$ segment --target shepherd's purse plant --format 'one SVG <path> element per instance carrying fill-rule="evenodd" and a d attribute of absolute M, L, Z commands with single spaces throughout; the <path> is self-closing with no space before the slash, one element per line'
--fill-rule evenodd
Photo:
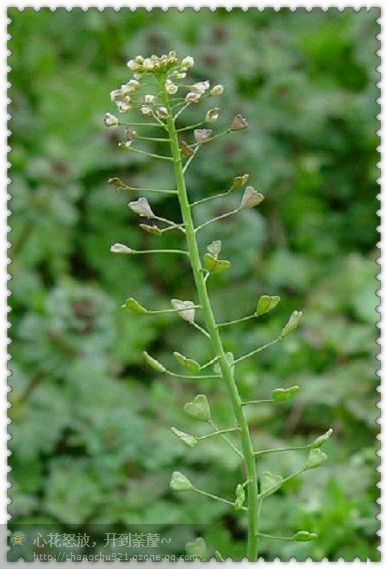
<path fill-rule="evenodd" d="M 124 140 L 118 144 L 125 151 L 143 154 L 164 162 L 172 168 L 175 176 L 175 189 L 136 188 L 117 178 L 108 181 L 117 188 L 130 193 L 169 194 L 176 196 L 180 206 L 181 220 L 173 221 L 157 215 L 145 196 L 129 202 L 129 208 L 141 218 L 140 228 L 153 236 L 162 238 L 166 232 L 176 231 L 186 244 L 176 249 L 158 248 L 147 250 L 135 250 L 128 244 L 116 243 L 111 246 L 112 253 L 127 255 L 152 254 L 169 254 L 181 256 L 190 263 L 194 280 L 196 300 L 171 299 L 171 307 L 158 311 L 144 306 L 141 301 L 132 297 L 124 301 L 123 308 L 130 313 L 144 317 L 170 312 L 175 313 L 184 320 L 209 343 L 211 359 L 203 364 L 177 351 L 173 354 L 177 363 L 186 373 L 171 370 L 149 353 L 143 352 L 146 363 L 157 372 L 166 376 L 194 380 L 211 379 L 224 382 L 234 414 L 229 427 L 219 429 L 212 419 L 210 406 L 207 397 L 200 393 L 184 406 L 184 413 L 209 425 L 210 433 L 200 436 L 184 432 L 175 426 L 170 428 L 180 442 L 191 449 L 210 437 L 220 437 L 231 447 L 241 460 L 244 477 L 232 492 L 233 498 L 229 499 L 211 494 L 177 471 L 172 473 L 170 488 L 177 492 L 194 492 L 211 499 L 228 504 L 232 510 L 239 511 L 247 516 L 247 538 L 246 555 L 249 561 L 258 560 L 260 539 L 279 539 L 289 541 L 309 541 L 318 536 L 307 528 L 296 528 L 293 535 L 273 535 L 261 533 L 259 523 L 262 503 L 288 481 L 324 463 L 328 456 L 320 449 L 333 433 L 331 429 L 310 443 L 298 447 L 254 449 L 245 410 L 247 406 L 253 406 L 268 402 L 278 405 L 295 397 L 301 388 L 296 385 L 276 389 L 263 400 L 243 400 L 236 381 L 239 364 L 283 340 L 297 328 L 302 318 L 302 312 L 294 311 L 275 339 L 251 351 L 237 356 L 225 350 L 222 335 L 224 328 L 249 320 L 257 319 L 275 308 L 281 299 L 276 295 L 266 294 L 257 299 L 254 313 L 226 323 L 217 321 L 209 295 L 209 286 L 212 276 L 230 269 L 231 262 L 221 257 L 221 241 L 216 240 L 207 245 L 207 251 L 200 251 L 197 238 L 203 228 L 261 204 L 265 196 L 248 184 L 249 174 L 237 175 L 225 191 L 191 203 L 186 185 L 186 174 L 195 157 L 211 142 L 222 136 L 240 132 L 248 127 L 247 121 L 240 113 L 233 117 L 228 127 L 215 133 L 211 128 L 219 120 L 220 110 L 216 105 L 200 112 L 198 122 L 187 127 L 180 124 L 185 111 L 222 95 L 224 88 L 221 84 L 212 86 L 207 80 L 191 83 L 187 76 L 194 64 L 192 56 L 180 58 L 172 51 L 166 55 L 146 57 L 138 56 L 127 64 L 133 76 L 127 83 L 111 92 L 111 99 L 116 105 L 119 116 L 107 112 L 103 121 L 108 128 L 122 128 Z M 290 451 L 307 452 L 303 467 L 285 478 L 267 471 L 258 476 L 257 461 L 266 454 Z M 238 207 L 195 226 L 194 213 L 197 206 L 238 192 L 242 194 Z M 188 553 L 204 560 L 209 558 L 208 546 L 201 537 L 186 546 Z M 142 148 L 143 141 L 156 143 L 167 151 L 156 154 Z M 238 447 L 230 438 L 230 433 L 238 433 L 240 443 Z M 212 555 L 223 561 L 222 552 L 215 551 Z M 122 120 L 121 116 L 136 116 L 133 120 Z"/>

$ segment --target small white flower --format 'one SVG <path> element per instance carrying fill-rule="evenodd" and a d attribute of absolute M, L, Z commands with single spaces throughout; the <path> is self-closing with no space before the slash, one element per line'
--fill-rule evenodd
<path fill-rule="evenodd" d="M 127 62 L 127 66 L 130 70 L 134 71 L 137 67 L 137 62 L 134 60 L 132 59 Z"/>
<path fill-rule="evenodd" d="M 186 77 L 186 73 L 184 72 L 174 72 L 174 77 L 176 77 L 178 79 L 184 79 Z"/>
<path fill-rule="evenodd" d="M 110 98 L 112 102 L 114 102 L 123 98 L 123 94 L 121 90 L 122 89 L 115 89 L 110 92 Z"/>
<path fill-rule="evenodd" d="M 135 58 L 135 62 L 138 64 L 142 64 L 144 61 L 144 57 L 140 55 L 137 55 Z"/>
<path fill-rule="evenodd" d="M 123 254 L 131 254 L 133 251 L 134 250 L 125 245 L 121 243 L 114 243 L 110 248 L 110 252 L 114 253 Z"/>
<path fill-rule="evenodd" d="M 201 97 L 201 95 L 197 93 L 191 92 L 190 92 L 186 95 L 185 99 L 186 103 L 196 103 L 200 101 Z"/>
<path fill-rule="evenodd" d="M 178 86 L 170 80 L 168 78 L 165 85 L 166 87 L 167 93 L 172 95 L 176 94 L 178 90 Z"/>
<path fill-rule="evenodd" d="M 211 137 L 213 131 L 210 129 L 195 129 L 194 132 L 194 137 L 197 143 L 201 143 L 205 141 Z"/>
<path fill-rule="evenodd" d="M 192 92 L 196 93 L 201 94 L 201 95 L 205 93 L 208 88 L 209 90 L 210 85 L 209 81 L 202 81 L 192 85 L 190 88 Z"/>
<path fill-rule="evenodd" d="M 110 113 L 106 113 L 104 117 L 104 122 L 105 126 L 110 127 L 118 126 L 119 122 L 118 118 Z"/>
<path fill-rule="evenodd" d="M 211 89 L 210 94 L 213 96 L 215 96 L 223 94 L 224 90 L 224 89 L 223 85 L 219 84 L 220 85 L 216 85 Z"/>
<path fill-rule="evenodd" d="M 141 113 L 146 116 L 147 116 L 151 115 L 152 111 L 152 108 L 150 106 L 146 105 L 142 105 L 140 108 Z"/>
<path fill-rule="evenodd" d="M 131 79 L 127 84 L 126 87 L 132 92 L 139 88 L 140 86 L 140 85 L 139 81 L 135 79 Z"/>
<path fill-rule="evenodd" d="M 168 109 L 166 107 L 162 106 L 157 109 L 157 113 L 160 118 L 167 118 L 168 116 Z"/>
<path fill-rule="evenodd" d="M 155 65 L 151 58 L 146 58 L 143 63 L 143 68 L 147 71 L 153 71 L 155 66 Z"/>
<path fill-rule="evenodd" d="M 194 58 L 190 56 L 185 56 L 187 57 L 183 58 L 182 63 L 183 66 L 190 68 L 194 66 Z"/>
<path fill-rule="evenodd" d="M 118 101 L 117 100 L 116 105 L 119 111 L 120 112 L 122 113 L 130 111 L 132 108 L 130 104 L 124 101 Z"/>
<path fill-rule="evenodd" d="M 154 104 L 156 101 L 156 96 L 151 94 L 146 94 L 144 98 L 144 102 L 147 104 Z"/>

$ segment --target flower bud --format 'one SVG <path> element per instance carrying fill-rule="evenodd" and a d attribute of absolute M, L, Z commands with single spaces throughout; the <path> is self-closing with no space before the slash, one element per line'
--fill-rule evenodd
<path fill-rule="evenodd" d="M 241 510 L 244 504 L 245 500 L 245 492 L 243 486 L 240 484 L 238 484 L 235 491 L 236 498 L 234 504 L 234 509 L 237 511 Z"/>
<path fill-rule="evenodd" d="M 162 235 L 162 230 L 158 227 L 156 225 L 140 224 L 139 223 L 139 227 L 148 233 L 155 236 L 159 236 Z"/>
<path fill-rule="evenodd" d="M 143 62 L 143 69 L 146 71 L 153 71 L 155 67 L 155 65 L 151 58 L 145 58 Z"/>
<path fill-rule="evenodd" d="M 193 486 L 191 482 L 190 482 L 188 478 L 178 471 L 173 472 L 173 473 L 169 484 L 171 489 L 177 491 L 187 491 L 192 490 Z"/>
<path fill-rule="evenodd" d="M 172 95 L 176 94 L 178 90 L 178 86 L 169 79 L 167 79 L 165 86 L 168 94 Z"/>
<path fill-rule="evenodd" d="M 117 117 L 110 113 L 106 113 L 104 117 L 104 123 L 106 127 L 114 127 L 118 125 L 119 123 L 119 121 Z"/>
<path fill-rule="evenodd" d="M 126 86 L 127 86 L 130 92 L 132 92 L 139 88 L 140 86 L 140 85 L 139 81 L 135 79 L 131 79 L 127 84 Z"/>
<path fill-rule="evenodd" d="M 207 249 L 210 254 L 214 257 L 217 258 L 221 251 L 222 245 L 222 244 L 220 240 L 215 240 L 207 246 Z"/>
<path fill-rule="evenodd" d="M 313 442 L 308 445 L 311 448 L 318 448 L 320 447 L 329 440 L 333 433 L 333 429 L 331 428 L 328 430 L 322 435 L 316 438 Z"/>
<path fill-rule="evenodd" d="M 183 61 L 181 62 L 184 67 L 190 68 L 194 66 L 194 61 L 193 57 L 189 56 L 187 56 L 181 60 Z"/>
<path fill-rule="evenodd" d="M 178 299 L 172 299 L 171 304 L 173 308 L 178 310 L 178 312 L 182 319 L 190 323 L 193 323 L 195 318 L 195 312 L 194 303 L 191 301 L 182 301 Z"/>
<path fill-rule="evenodd" d="M 127 246 L 121 243 L 114 243 L 110 248 L 110 252 L 120 254 L 131 254 L 135 251 L 134 250 Z"/>
<path fill-rule="evenodd" d="M 231 192 L 235 191 L 239 189 L 246 184 L 246 183 L 249 179 L 249 174 L 243 174 L 245 175 L 235 177 L 231 186 L 229 190 L 227 191 Z"/>
<path fill-rule="evenodd" d="M 116 104 L 117 108 L 120 113 L 124 113 L 130 111 L 132 108 L 129 102 L 123 101 L 117 101 Z"/>
<path fill-rule="evenodd" d="M 194 418 L 200 421 L 208 422 L 211 418 L 210 407 L 206 396 L 202 394 L 198 394 L 194 399 L 194 400 L 185 404 L 183 409 L 185 413 Z"/>
<path fill-rule="evenodd" d="M 143 217 L 152 218 L 156 217 L 152 210 L 147 199 L 143 197 L 142 197 L 137 200 L 129 203 L 128 206 L 129 208 L 140 216 Z"/>
<path fill-rule="evenodd" d="M 127 62 L 127 66 L 131 71 L 135 71 L 137 69 L 137 65 L 138 65 L 136 61 L 132 59 Z"/>
<path fill-rule="evenodd" d="M 144 102 L 146 105 L 153 104 L 156 102 L 156 96 L 152 94 L 146 94 L 144 98 Z"/>
<path fill-rule="evenodd" d="M 149 312 L 149 311 L 138 302 L 135 298 L 131 297 L 132 298 L 127 299 L 123 305 L 121 307 L 125 309 L 126 311 L 141 315 L 150 313 Z"/>
<path fill-rule="evenodd" d="M 278 388 L 272 391 L 272 399 L 275 401 L 279 402 L 283 402 L 288 401 L 294 398 L 299 392 L 301 388 L 297 385 L 295 385 L 285 389 L 283 388 Z"/>
<path fill-rule="evenodd" d="M 193 557 L 197 558 L 201 561 L 208 561 L 209 557 L 207 545 L 205 541 L 201 536 L 194 541 L 186 544 L 186 551 L 189 557 Z"/>
<path fill-rule="evenodd" d="M 143 355 L 146 362 L 151 368 L 161 373 L 166 373 L 166 369 L 159 361 L 152 357 L 145 351 L 143 351 Z"/>
<path fill-rule="evenodd" d="M 187 446 L 191 448 L 193 448 L 197 445 L 198 441 L 195 437 L 189 434 L 179 430 L 175 427 L 171 427 L 171 430 L 175 436 Z"/>
<path fill-rule="evenodd" d="M 162 106 L 158 108 L 156 112 L 160 119 L 161 118 L 167 118 L 169 114 L 167 108 L 163 106 Z"/>
<path fill-rule="evenodd" d="M 135 139 L 137 135 L 137 132 L 133 129 L 129 127 L 126 127 L 125 130 L 125 135 L 127 139 L 127 141 L 131 141 Z"/>
<path fill-rule="evenodd" d="M 298 327 L 302 317 L 303 313 L 300 311 L 293 311 L 289 320 L 282 330 L 280 337 L 283 338 L 290 334 L 291 333 Z"/>
<path fill-rule="evenodd" d="M 256 314 L 258 315 L 262 315 L 268 312 L 274 308 L 276 307 L 280 300 L 280 296 L 275 296 L 263 295 L 259 298 L 256 310 Z"/>
<path fill-rule="evenodd" d="M 274 474 L 268 471 L 264 471 L 262 475 L 260 481 L 260 492 L 261 494 L 265 493 L 267 496 L 272 494 L 278 490 L 282 484 L 283 480 L 282 475 Z"/>
<path fill-rule="evenodd" d="M 229 130 L 234 131 L 241 130 L 246 128 L 249 126 L 247 121 L 241 114 L 237 114 L 233 119 L 232 123 Z"/>
<path fill-rule="evenodd" d="M 256 191 L 252 186 L 248 186 L 245 190 L 240 204 L 240 209 L 245 209 L 252 208 L 261 203 L 264 199 L 264 195 Z"/>
<path fill-rule="evenodd" d="M 196 83 L 191 86 L 190 89 L 193 92 L 202 95 L 209 89 L 210 85 L 209 81 L 202 81 L 197 83 Z"/>
<path fill-rule="evenodd" d="M 209 139 L 211 136 L 213 131 L 210 129 L 195 129 L 194 132 L 194 137 L 197 143 L 202 143 Z"/>
<path fill-rule="evenodd" d="M 328 457 L 327 456 L 320 448 L 312 448 L 309 453 L 306 465 L 306 468 L 309 469 L 317 468 L 318 467 L 326 461 Z"/>
<path fill-rule="evenodd" d="M 223 94 L 224 90 L 224 89 L 223 85 L 219 85 L 221 84 L 217 85 L 216 85 L 211 89 L 210 94 L 210 95 L 215 96 Z"/>
<path fill-rule="evenodd" d="M 306 531 L 301 530 L 295 533 L 292 538 L 294 541 L 307 542 L 317 538 L 319 536 L 315 533 L 313 533 Z"/>
<path fill-rule="evenodd" d="M 220 109 L 218 108 L 212 108 L 207 111 L 207 113 L 205 119 L 206 122 L 214 122 L 219 119 Z"/>
<path fill-rule="evenodd" d="M 188 103 L 197 103 L 200 101 L 201 97 L 201 95 L 197 93 L 191 92 L 189 92 L 186 96 L 185 98 L 185 102 Z"/>
<path fill-rule="evenodd" d="M 141 105 L 140 110 L 140 111 L 143 115 L 148 116 L 152 114 L 152 108 L 150 106 L 146 105 Z"/>
<path fill-rule="evenodd" d="M 199 372 L 201 368 L 200 364 L 196 361 L 192 359 L 186 357 L 178 352 L 174 352 L 173 354 L 178 363 L 187 369 L 193 372 Z"/>

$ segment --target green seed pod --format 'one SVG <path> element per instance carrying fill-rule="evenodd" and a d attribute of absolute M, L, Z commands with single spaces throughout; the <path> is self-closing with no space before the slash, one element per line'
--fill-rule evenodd
<path fill-rule="evenodd" d="M 204 256 L 204 261 L 206 269 L 211 273 L 215 273 L 216 274 L 228 269 L 231 267 L 231 263 L 227 260 L 220 260 L 215 257 L 208 252 Z"/>
<path fill-rule="evenodd" d="M 108 179 L 108 184 L 116 186 L 119 189 L 127 190 L 127 186 L 123 181 L 116 177 L 115 177 L 113 178 Z"/>
<path fill-rule="evenodd" d="M 189 556 L 198 558 L 201 561 L 208 561 L 209 557 L 207 545 L 205 541 L 201 536 L 194 541 L 186 544 L 186 551 Z"/>
<path fill-rule="evenodd" d="M 158 236 L 162 235 L 162 230 L 158 227 L 156 225 L 140 224 L 139 223 L 139 227 L 148 233 L 152 235 Z"/>
<path fill-rule="evenodd" d="M 183 408 L 185 413 L 196 419 L 202 421 L 207 422 L 211 419 L 210 407 L 207 398 L 204 394 L 198 394 L 193 401 L 186 403 Z"/>
<path fill-rule="evenodd" d="M 256 311 L 257 316 L 258 315 L 262 315 L 268 312 L 274 308 L 276 307 L 280 300 L 280 296 L 275 296 L 263 295 L 259 298 Z"/>
<path fill-rule="evenodd" d="M 270 495 L 277 491 L 280 487 L 283 481 L 282 475 L 274 474 L 268 471 L 264 471 L 262 475 L 260 482 L 260 493 L 266 493 L 266 495 Z"/>
<path fill-rule="evenodd" d="M 313 442 L 308 445 L 311 448 L 318 448 L 322 446 L 323 444 L 329 440 L 333 433 L 333 429 L 330 428 L 327 432 L 322 435 L 316 438 Z"/>
<path fill-rule="evenodd" d="M 166 373 L 166 369 L 159 361 L 152 357 L 145 351 L 143 351 L 143 355 L 146 362 L 150 367 L 157 371 L 161 373 Z"/>
<path fill-rule="evenodd" d="M 173 473 L 169 484 L 171 489 L 177 491 L 187 491 L 192 490 L 193 486 L 191 482 L 190 482 L 188 478 L 178 471 L 174 471 Z"/>
<path fill-rule="evenodd" d="M 172 307 L 177 310 L 182 319 L 190 323 L 193 323 L 195 318 L 195 312 L 194 303 L 191 301 L 184 301 L 177 299 L 172 299 L 171 302 Z"/>
<path fill-rule="evenodd" d="M 153 218 L 155 216 L 147 199 L 143 197 L 142 197 L 140 198 L 139 198 L 135 201 L 129 203 L 128 206 L 129 208 L 141 217 Z"/>
<path fill-rule="evenodd" d="M 222 246 L 222 244 L 220 240 L 215 240 L 207 246 L 207 249 L 208 251 L 213 257 L 218 258 L 219 253 L 220 254 Z"/>
<path fill-rule="evenodd" d="M 245 500 L 245 491 L 242 485 L 238 483 L 235 493 L 236 497 L 234 505 L 234 509 L 237 511 L 241 510 L 244 504 Z"/>
<path fill-rule="evenodd" d="M 218 550 L 215 550 L 215 559 L 216 561 L 225 562 L 225 560 L 222 555 Z"/>
<path fill-rule="evenodd" d="M 131 297 L 132 298 L 127 299 L 121 307 L 125 309 L 126 311 L 141 315 L 150 313 L 149 312 L 149 311 L 138 302 L 135 298 Z"/>
<path fill-rule="evenodd" d="M 231 186 L 228 192 L 231 193 L 239 189 L 245 185 L 249 179 L 249 174 L 243 174 L 245 175 L 235 177 Z"/>
<path fill-rule="evenodd" d="M 283 338 L 290 334 L 291 333 L 298 327 L 302 317 L 303 313 L 300 311 L 293 311 L 289 320 L 282 330 L 280 337 Z"/>
<path fill-rule="evenodd" d="M 110 248 L 110 252 L 118 254 L 130 254 L 134 253 L 134 250 L 127 246 L 121 243 L 114 243 Z"/>
<path fill-rule="evenodd" d="M 285 389 L 283 388 L 278 388 L 272 391 L 272 399 L 275 401 L 279 402 L 283 402 L 288 401 L 296 396 L 299 392 L 301 388 L 297 385 L 295 385 Z"/>
<path fill-rule="evenodd" d="M 193 436 L 189 434 L 179 430 L 175 427 L 171 427 L 171 430 L 175 436 L 187 446 L 191 448 L 194 448 L 197 444 L 198 443 L 197 439 Z"/>
<path fill-rule="evenodd" d="M 306 465 L 306 468 L 309 469 L 317 468 L 318 467 L 326 461 L 328 457 L 327 456 L 320 448 L 312 448 L 309 453 Z"/>
<path fill-rule="evenodd" d="M 306 531 L 301 530 L 295 533 L 292 538 L 294 541 L 307 542 L 317 538 L 319 536 L 315 533 L 313 533 Z"/>
<path fill-rule="evenodd" d="M 201 368 L 200 364 L 194 360 L 186 357 L 178 352 L 174 352 L 173 354 L 178 363 L 187 369 L 188 369 L 193 372 L 199 372 Z"/>

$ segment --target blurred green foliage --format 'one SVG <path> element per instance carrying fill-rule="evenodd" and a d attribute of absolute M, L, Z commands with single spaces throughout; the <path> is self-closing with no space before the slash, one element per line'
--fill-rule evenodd
<path fill-rule="evenodd" d="M 66 523 L 210 524 L 202 535 L 225 556 L 241 557 L 244 547 L 244 515 L 234 521 L 226 506 L 195 496 L 176 497 L 168 488 L 170 473 L 177 468 L 211 492 L 228 496 L 241 477 L 238 461 L 221 440 L 211 439 L 190 451 L 180 446 L 168 429 L 171 424 L 198 434 L 201 428 L 182 414 L 181 407 L 199 391 L 207 393 L 219 425 L 230 426 L 231 410 L 223 385 L 166 380 L 144 366 L 140 354 L 145 348 L 167 363 L 174 348 L 203 362 L 209 354 L 203 339 L 173 315 L 142 319 L 122 312 L 121 301 L 132 294 L 152 308 L 166 307 L 171 297 L 192 298 L 192 280 L 185 264 L 174 258 L 122 258 L 108 254 L 110 244 L 119 240 L 139 248 L 158 243 L 157 238 L 141 233 L 126 206 L 128 197 L 107 186 L 106 179 L 117 175 L 135 185 L 168 187 L 172 180 L 168 165 L 151 162 L 147 157 L 129 156 L 117 149 L 117 133 L 102 127 L 103 112 L 113 111 L 108 92 L 127 80 L 126 60 L 133 55 L 173 50 L 196 57 L 196 77 L 225 85 L 220 128 L 241 111 L 251 124 L 249 130 L 211 145 L 197 160 L 188 178 L 192 200 L 225 189 L 235 175 L 247 172 L 267 198 L 260 208 L 204 230 L 202 245 L 217 237 L 223 240 L 223 252 L 234 263 L 230 272 L 215 278 L 210 290 L 218 317 L 222 321 L 252 312 L 259 293 L 278 294 L 283 298 L 277 309 L 257 322 L 238 325 L 224 334 L 227 348 L 240 355 L 277 334 L 293 309 L 304 309 L 303 327 L 285 342 L 244 363 L 237 379 L 246 398 L 267 398 L 273 388 L 297 383 L 304 389 L 291 404 L 250 409 L 250 422 L 256 447 L 304 443 L 333 425 L 336 434 L 327 446 L 329 463 L 282 488 L 263 508 L 262 532 L 288 534 L 300 529 L 318 532 L 320 538 L 309 544 L 262 540 L 261 551 L 265 559 L 377 559 L 376 386 L 376 235 L 377 119 L 377 10 L 263 10 L 169 11 L 55 10 L 10 9 L 10 40 L 12 201 L 12 386 L 12 513 L 18 520 Z M 287 475 L 300 465 L 302 458 L 290 452 L 264 458 L 259 467 Z M 175 199 L 157 197 L 150 201 L 159 214 L 177 218 Z M 198 209 L 198 223 L 230 206 L 230 201 Z M 186 541 L 197 537 L 192 529 Z"/>

